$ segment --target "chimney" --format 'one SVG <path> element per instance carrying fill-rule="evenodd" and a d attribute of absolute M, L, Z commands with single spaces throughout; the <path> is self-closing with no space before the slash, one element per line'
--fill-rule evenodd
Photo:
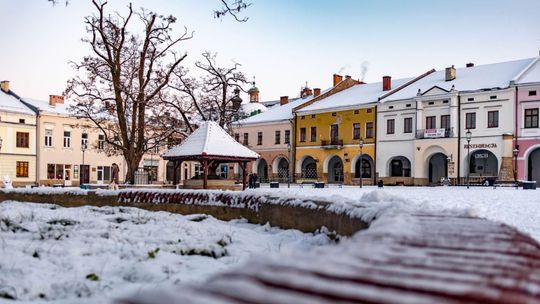
<path fill-rule="evenodd" d="M 319 88 L 314 88 L 314 97 L 316 97 L 320 95 L 321 91 L 321 89 Z"/>
<path fill-rule="evenodd" d="M 345 75 L 346 80 L 347 79 L 350 79 L 352 77 L 349 75 Z"/>
<path fill-rule="evenodd" d="M 288 96 L 281 96 L 280 99 L 280 105 L 284 105 L 288 103 L 289 99 L 288 101 Z"/>
<path fill-rule="evenodd" d="M 64 96 L 56 95 L 49 95 L 49 105 L 54 106 L 56 106 L 58 104 L 64 104 Z"/>
<path fill-rule="evenodd" d="M 302 89 L 301 93 L 301 97 L 304 98 L 308 97 L 309 96 L 313 95 L 313 93 L 312 89 L 311 89 L 307 87 L 306 87 Z"/>
<path fill-rule="evenodd" d="M 335 86 L 343 80 L 343 77 L 341 75 L 335 74 L 333 76 L 333 86 Z"/>
<path fill-rule="evenodd" d="M 0 89 L 6 93 L 8 93 L 10 89 L 9 88 L 9 81 L 7 80 L 5 80 L 0 82 Z"/>
<path fill-rule="evenodd" d="M 453 65 L 452 66 L 445 69 L 445 80 L 448 81 L 454 80 L 456 77 L 456 70 Z"/>
<path fill-rule="evenodd" d="M 387 91 L 391 90 L 391 76 L 383 76 L 383 84 L 382 82 L 383 87 L 383 91 Z"/>
<path fill-rule="evenodd" d="M 466 66 L 467 68 L 474 67 L 474 63 L 470 62 L 472 63 L 466 63 Z"/>

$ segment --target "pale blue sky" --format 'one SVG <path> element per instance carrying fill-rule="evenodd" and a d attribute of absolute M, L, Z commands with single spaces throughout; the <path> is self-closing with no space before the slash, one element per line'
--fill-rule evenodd
<path fill-rule="evenodd" d="M 307 80 L 310 86 L 325 88 L 331 85 L 331 75 L 338 72 L 360 78 L 362 62 L 368 62 L 367 82 L 379 81 L 382 76 L 403 77 L 415 76 L 431 68 L 441 69 L 449 65 L 464 66 L 467 61 L 482 64 L 537 56 L 540 48 L 540 0 L 464 0 L 452 1 L 434 0 L 418 1 L 364 0 L 250 0 L 254 3 L 245 13 L 251 19 L 246 23 L 238 23 L 229 18 L 220 21 L 212 18 L 212 10 L 219 5 L 219 0 L 133 0 L 135 8 L 140 6 L 164 14 L 172 14 L 178 17 L 177 32 L 181 31 L 184 25 L 195 32 L 195 37 L 180 47 L 188 53 L 187 67 L 200 58 L 200 53 L 205 50 L 218 51 L 220 62 L 228 64 L 233 60 L 242 63 L 244 72 L 251 77 L 255 74 L 262 100 L 276 99 L 283 95 L 296 96 Z M 68 64 L 69 60 L 79 61 L 89 48 L 79 40 L 85 33 L 82 18 L 93 12 L 88 0 L 70 0 L 70 6 L 59 5 L 54 7 L 45 0 L 0 0 L 0 80 L 11 80 L 11 87 L 21 95 L 46 100 L 49 94 L 59 94 L 65 89 L 66 81 L 75 73 Z M 123 10 L 128 1 L 112 0 L 114 7 Z"/>

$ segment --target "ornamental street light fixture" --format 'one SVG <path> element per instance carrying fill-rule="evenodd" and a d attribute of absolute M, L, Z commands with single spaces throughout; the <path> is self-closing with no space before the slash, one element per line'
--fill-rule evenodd
<path fill-rule="evenodd" d="M 470 143 L 472 136 L 470 129 L 467 129 L 466 136 L 467 143 L 468 159 L 468 164 L 467 169 L 468 167 L 467 178 L 467 189 L 469 189 L 470 183 L 470 164 L 471 166 L 470 157 Z"/>
<path fill-rule="evenodd" d="M 514 168 L 513 172 L 514 176 L 514 181 L 516 189 L 518 189 L 517 172 L 517 158 L 519 154 L 519 145 L 516 145 L 513 151 L 514 161 Z"/>
<path fill-rule="evenodd" d="M 292 165 L 291 167 L 292 155 L 291 153 L 292 149 L 290 141 L 287 145 L 287 147 L 289 158 L 288 174 L 287 178 L 288 184 L 288 188 L 290 188 L 291 180 L 291 173 Z"/>
<path fill-rule="evenodd" d="M 82 156 L 82 164 L 84 167 L 85 163 L 85 152 L 87 149 L 87 143 L 85 142 L 83 142 L 81 146 Z"/>
<path fill-rule="evenodd" d="M 363 178 L 362 174 L 363 164 L 363 149 L 364 141 L 362 137 L 360 137 L 359 142 L 360 152 L 360 156 L 359 181 L 359 185 L 361 189 L 363 186 Z"/>

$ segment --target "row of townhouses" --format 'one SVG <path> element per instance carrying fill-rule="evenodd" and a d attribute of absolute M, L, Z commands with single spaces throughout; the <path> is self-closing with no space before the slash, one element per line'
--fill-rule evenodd
<path fill-rule="evenodd" d="M 386 76 L 379 83 L 365 83 L 357 81 L 348 76 L 333 75 L 333 84 L 328 90 L 305 89 L 299 98 L 282 97 L 279 102 L 266 102 L 270 107 L 264 112 L 236 122 L 232 127 L 237 140 L 260 154 L 261 158 L 252 164 L 251 172 L 256 173 L 261 181 L 322 181 L 330 183 L 361 184 L 372 184 L 382 179 L 386 184 L 419 185 L 437 184 L 446 179 L 453 183 L 478 182 L 496 179 L 503 181 L 540 181 L 540 136 L 539 119 L 540 97 L 540 57 L 476 66 L 470 62 L 460 69 L 453 66 L 439 70 L 433 69 L 415 77 L 396 79 Z M 250 90 L 250 102 L 258 102 L 258 90 Z"/>
<path fill-rule="evenodd" d="M 77 186 L 83 183 L 90 183 L 105 184 L 111 182 L 111 163 L 117 163 L 120 168 L 120 179 L 123 180 L 127 167 L 122 156 L 111 155 L 107 149 L 103 136 L 90 122 L 73 117 L 69 112 L 62 96 L 51 95 L 47 101 L 19 97 L 11 88 L 9 81 L 2 81 L 0 87 L 0 178 L 9 177 L 15 186 L 32 185 L 52 185 Z M 160 158 L 159 151 L 143 156 L 140 166 L 139 183 L 168 183 L 173 179 L 172 165 Z M 182 179 L 189 178 L 197 173 L 200 166 L 186 163 L 177 173 Z"/>

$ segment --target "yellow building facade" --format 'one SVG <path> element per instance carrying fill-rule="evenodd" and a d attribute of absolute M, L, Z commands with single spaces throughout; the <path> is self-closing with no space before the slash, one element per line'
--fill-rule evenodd
<path fill-rule="evenodd" d="M 323 181 L 327 183 L 359 184 L 361 175 L 363 184 L 373 184 L 375 175 L 376 109 L 376 102 L 357 106 L 351 109 L 341 110 L 336 109 L 322 110 L 298 110 L 295 114 L 295 174 L 297 182 L 301 183 L 305 181 Z"/>

